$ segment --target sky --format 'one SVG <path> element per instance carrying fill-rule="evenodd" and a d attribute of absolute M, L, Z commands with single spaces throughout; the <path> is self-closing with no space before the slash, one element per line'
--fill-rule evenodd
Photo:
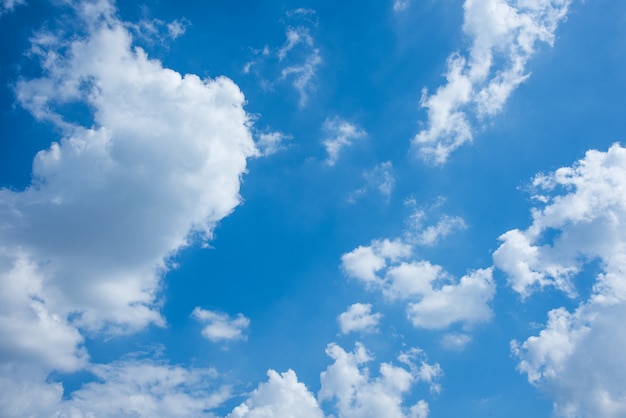
<path fill-rule="evenodd" d="M 374 2 L 288 1 L 225 1 L 0 0 L 0 325 L 0 417 L 424 418 L 429 417 L 626 417 L 626 327 L 626 117 L 626 4 L 605 0 L 387 0 Z"/>

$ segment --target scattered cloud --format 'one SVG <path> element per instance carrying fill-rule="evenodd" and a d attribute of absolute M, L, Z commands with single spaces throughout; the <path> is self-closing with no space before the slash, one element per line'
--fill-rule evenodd
<path fill-rule="evenodd" d="M 411 1 L 409 0 L 394 0 L 393 3 L 393 8 L 394 12 L 401 12 L 409 8 Z"/>
<path fill-rule="evenodd" d="M 433 225 L 424 226 L 424 221 L 426 218 L 426 213 L 422 210 L 416 210 L 409 218 L 408 225 L 408 229 L 405 234 L 405 239 L 415 245 L 428 246 L 433 246 L 450 234 L 458 230 L 462 230 L 467 227 L 464 220 L 460 217 L 443 215 L 437 223 Z"/>
<path fill-rule="evenodd" d="M 242 339 L 246 339 L 244 332 L 249 326 L 250 320 L 240 313 L 235 318 L 231 318 L 228 314 L 205 310 L 196 306 L 191 315 L 205 326 L 202 330 L 202 335 L 213 342 L 225 341 Z"/>
<path fill-rule="evenodd" d="M 257 138 L 256 145 L 260 152 L 261 156 L 268 156 L 285 149 L 284 142 L 291 139 L 291 136 L 282 133 L 278 131 L 271 131 L 269 132 L 262 132 L 257 134 Z"/>
<path fill-rule="evenodd" d="M 532 209 L 532 225 L 525 230 L 511 230 L 500 237 L 502 244 L 493 255 L 495 266 L 507 274 L 508 283 L 523 299 L 547 287 L 554 287 L 573 297 L 581 293 L 575 282 L 591 263 L 597 261 L 600 269 L 590 294 L 572 313 L 563 307 L 550 310 L 545 328 L 522 343 L 512 342 L 513 353 L 520 359 L 519 370 L 527 375 L 529 382 L 540 387 L 553 397 L 556 415 L 565 416 L 594 416 L 617 417 L 626 414 L 626 400 L 621 379 L 626 371 L 626 362 L 620 348 L 626 344 L 626 334 L 623 327 L 623 317 L 626 312 L 626 287 L 624 277 L 626 269 L 626 149 L 616 143 L 605 152 L 589 150 L 585 157 L 570 167 L 563 167 L 552 173 L 539 175 L 532 181 L 537 191 L 536 200 L 544 207 Z"/>
<path fill-rule="evenodd" d="M 382 316 L 382 313 L 371 313 L 372 308 L 372 304 L 355 303 L 349 307 L 347 311 L 340 314 L 338 317 L 340 328 L 342 334 L 347 334 L 351 332 L 360 332 L 371 333 L 377 331 L 378 324 Z"/>
<path fill-rule="evenodd" d="M 11 12 L 16 6 L 26 4 L 26 0 L 3 0 L 0 4 L 0 16 L 8 12 Z"/>
<path fill-rule="evenodd" d="M 469 37 L 471 44 L 467 55 L 456 53 L 449 56 L 447 63 L 446 84 L 438 88 L 432 96 L 424 89 L 420 105 L 427 109 L 428 116 L 427 127 L 419 132 L 412 141 L 413 147 L 417 148 L 423 158 L 436 164 L 444 164 L 451 152 L 472 139 L 473 121 L 481 121 L 500 112 L 509 96 L 529 75 L 526 71 L 526 64 L 533 55 L 539 42 L 552 45 L 558 24 L 565 19 L 571 0 L 546 0 L 518 1 L 513 4 L 506 0 L 466 0 L 464 4 L 464 16 L 463 31 Z M 495 65 L 498 61 L 503 61 L 503 66 Z"/>
<path fill-rule="evenodd" d="M 328 156 L 325 163 L 330 166 L 334 166 L 338 160 L 343 149 L 351 146 L 355 140 L 362 138 L 366 136 L 366 132 L 359 127 L 338 117 L 326 119 L 322 127 L 325 137 L 322 142 L 327 152 Z"/>
<path fill-rule="evenodd" d="M 380 291 L 390 301 L 402 300 L 407 302 L 407 317 L 416 327 L 432 329 L 443 329 L 455 323 L 461 323 L 467 326 L 489 321 L 493 315 L 489 305 L 495 294 L 495 284 L 493 280 L 491 267 L 470 272 L 457 281 L 439 265 L 432 264 L 427 260 L 412 260 L 412 246 L 400 240 L 391 241 L 385 240 L 375 240 L 368 246 L 361 246 L 342 256 L 342 268 L 347 276 L 361 281 L 368 289 Z"/>
<path fill-rule="evenodd" d="M 429 364 L 422 350 L 414 349 L 400 355 L 398 360 L 407 367 L 394 366 L 390 363 L 381 363 L 378 377 L 370 377 L 368 368 L 363 366 L 373 359 L 362 344 L 357 343 L 353 352 L 347 352 L 335 344 L 329 344 L 326 353 L 335 361 L 321 375 L 321 388 L 318 395 L 320 402 L 335 400 L 339 416 L 347 418 L 368 417 L 381 417 L 398 418 L 428 416 L 428 404 L 422 399 L 412 406 L 404 405 L 403 398 L 411 389 L 412 385 L 422 382 L 427 383 L 436 394 L 440 389 L 437 381 L 443 374 L 439 364 Z"/>
<path fill-rule="evenodd" d="M 447 333 L 442 337 L 441 342 L 442 347 L 449 350 L 457 351 L 461 351 L 471 342 L 472 338 L 466 334 L 456 333 Z"/>
<path fill-rule="evenodd" d="M 363 176 L 366 182 L 365 186 L 356 190 L 349 195 L 348 200 L 355 203 L 356 199 L 364 195 L 370 190 L 377 190 L 385 199 L 389 199 L 395 186 L 396 179 L 393 172 L 393 166 L 390 160 L 377 165 L 372 169 L 364 172 Z"/>
<path fill-rule="evenodd" d="M 298 103 L 301 108 L 306 107 L 310 94 L 316 90 L 315 78 L 318 68 L 323 62 L 320 49 L 316 46 L 312 31 L 317 25 L 316 14 L 315 10 L 300 8 L 286 12 L 287 16 L 294 21 L 294 25 L 287 27 L 285 33 L 286 40 L 282 46 L 276 48 L 272 48 L 266 45 L 261 49 L 252 49 L 255 58 L 247 62 L 242 69 L 245 74 L 254 74 L 262 78 L 261 84 L 265 89 L 272 90 L 276 79 L 269 75 L 272 71 L 266 67 L 268 63 L 274 63 L 280 74 L 276 80 L 291 82 L 292 87 L 298 92 L 299 99 Z"/>

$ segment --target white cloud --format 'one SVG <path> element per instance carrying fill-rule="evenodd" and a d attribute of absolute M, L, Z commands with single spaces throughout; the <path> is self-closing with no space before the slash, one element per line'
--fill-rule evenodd
<path fill-rule="evenodd" d="M 8 364 L 0 365 L 0 415 L 7 418 L 18 417 L 71 417 L 75 418 L 90 417 L 180 417 L 184 416 L 215 417 L 208 411 L 218 406 L 231 396 L 230 386 L 221 386 L 216 383 L 217 373 L 212 369 L 187 369 L 182 367 L 147 361 L 125 361 L 104 365 L 91 365 L 88 369 L 98 380 L 84 385 L 64 399 L 62 384 L 46 382 L 45 374 L 26 365 L 17 366 Z"/>
<path fill-rule="evenodd" d="M 443 329 L 454 323 L 461 323 L 467 326 L 489 321 L 493 315 L 489 305 L 495 294 L 495 284 L 492 277 L 492 268 L 482 269 L 471 272 L 461 278 L 458 282 L 439 265 L 434 265 L 426 260 L 411 260 L 411 246 L 401 241 L 375 240 L 368 246 L 361 246 L 342 256 L 342 267 L 346 275 L 363 282 L 368 289 L 379 290 L 390 300 L 400 300 L 407 301 L 407 316 L 416 327 L 435 329 Z M 384 250 L 393 247 L 393 251 Z"/>
<path fill-rule="evenodd" d="M 436 224 L 425 226 L 423 225 L 426 215 L 422 210 L 418 210 L 411 215 L 409 222 L 409 227 L 405 235 L 405 239 L 416 245 L 428 246 L 432 246 L 438 243 L 441 239 L 458 230 L 462 230 L 467 227 L 464 220 L 460 217 L 455 217 L 447 215 L 442 216 L 440 220 Z"/>
<path fill-rule="evenodd" d="M 338 317 L 341 333 L 346 334 L 353 332 L 376 332 L 378 324 L 382 315 L 381 313 L 371 313 L 372 305 L 370 304 L 355 303 L 349 307 L 347 311 L 340 314 Z"/>
<path fill-rule="evenodd" d="M 396 179 L 393 173 L 393 166 L 390 160 L 377 165 L 372 169 L 364 172 L 363 176 L 367 184 L 363 187 L 356 190 L 349 195 L 348 200 L 354 203 L 356 199 L 364 195 L 370 190 L 377 190 L 385 199 L 389 199 L 395 186 Z"/>
<path fill-rule="evenodd" d="M 269 370 L 267 374 L 269 379 L 267 383 L 261 383 L 252 393 L 246 401 L 234 409 L 226 418 L 323 418 L 324 416 L 315 398 L 303 383 L 299 382 L 294 371 L 290 370 L 280 374 L 273 370 Z"/>
<path fill-rule="evenodd" d="M 461 351 L 471 342 L 472 338 L 466 334 L 454 333 L 448 333 L 443 336 L 441 340 L 441 344 L 445 349 L 457 351 Z"/>
<path fill-rule="evenodd" d="M 414 349 L 400 355 L 398 360 L 407 367 L 394 366 L 390 363 L 381 363 L 378 377 L 370 377 L 368 368 L 363 366 L 373 359 L 361 344 L 357 343 L 355 349 L 351 354 L 335 344 L 328 344 L 327 353 L 334 361 L 321 375 L 321 387 L 318 396 L 320 402 L 335 400 L 339 416 L 343 418 L 372 418 L 381 417 L 398 418 L 428 416 L 428 405 L 422 400 L 411 406 L 404 405 L 403 397 L 410 392 L 412 386 L 419 382 L 423 382 L 431 386 L 431 391 L 436 392 L 440 390 L 437 381 L 443 374 L 439 365 L 427 363 L 424 353 L 418 349 Z"/>
<path fill-rule="evenodd" d="M 359 127 L 342 119 L 336 117 L 334 118 L 326 119 L 322 127 L 325 134 L 325 138 L 322 142 L 328 154 L 326 162 L 329 166 L 334 166 L 339 158 L 340 154 L 342 150 L 352 145 L 354 141 L 363 137 L 366 136 L 366 132 Z"/>
<path fill-rule="evenodd" d="M 243 109 L 244 97 L 235 84 L 226 78 L 203 80 L 194 75 L 183 76 L 151 59 L 139 48 L 133 48 L 129 31 L 102 6 L 104 22 L 97 20 L 91 8 L 86 13 L 88 34 L 85 38 L 75 38 L 67 43 L 50 34 L 36 38 L 34 49 L 40 53 L 45 72 L 44 78 L 19 82 L 17 89 L 19 101 L 37 117 L 55 122 L 63 131 L 63 139 L 36 155 L 33 165 L 34 183 L 24 191 L 0 190 L 0 219 L 3 229 L 0 247 L 17 248 L 36 266 L 41 277 L 41 293 L 48 310 L 64 320 L 71 313 L 76 325 L 93 330 L 106 328 L 111 332 L 126 332 L 139 329 L 151 323 L 163 325 L 156 298 L 162 275 L 168 270 L 167 259 L 179 249 L 189 244 L 192 235 L 210 239 L 213 227 L 239 204 L 240 179 L 246 168 L 246 159 L 258 153 L 249 131 L 249 117 Z M 93 109 L 93 126 L 84 127 L 63 118 L 54 106 L 69 103 L 82 103 Z"/>
<path fill-rule="evenodd" d="M 451 152 L 472 139 L 472 120 L 480 120 L 499 113 L 510 95 L 528 76 L 525 68 L 528 61 L 534 54 L 536 46 L 540 41 L 552 45 L 558 24 L 565 19 L 571 0 L 521 0 L 514 2 L 503 0 L 466 0 L 464 4 L 464 17 L 463 32 L 472 40 L 467 56 L 454 53 L 447 60 L 446 84 L 438 88 L 431 96 L 424 90 L 420 105 L 428 110 L 427 127 L 418 133 L 412 142 L 424 158 L 437 164 L 444 163 Z M 502 59 L 505 63 L 499 68 L 493 63 Z"/>
<path fill-rule="evenodd" d="M 282 144 L 291 138 L 290 136 L 286 135 L 281 132 L 277 131 L 273 131 L 269 132 L 262 132 L 257 135 L 257 140 L 256 144 L 262 156 L 266 156 L 271 155 L 275 153 L 284 149 L 286 147 Z"/>
<path fill-rule="evenodd" d="M 556 287 L 574 298 L 580 291 L 575 284 L 579 273 L 591 274 L 585 268 L 595 261 L 594 269 L 600 269 L 590 294 L 572 313 L 563 307 L 549 311 L 547 326 L 536 336 L 531 336 L 524 343 L 512 342 L 512 350 L 520 360 L 519 370 L 527 375 L 529 381 L 546 391 L 554 400 L 555 414 L 566 417 L 581 416 L 619 417 L 626 415 L 626 395 L 621 377 L 626 374 L 626 363 L 622 350 L 626 342 L 623 320 L 626 309 L 626 255 L 626 149 L 616 144 L 606 152 L 591 150 L 576 164 L 535 178 L 534 185 L 541 194 L 536 197 L 545 207 L 533 209 L 531 226 L 525 230 L 513 230 L 501 235 L 502 244 L 494 254 L 494 265 L 506 272 L 509 285 L 524 298 L 547 286 Z"/>
<path fill-rule="evenodd" d="M 26 4 L 26 0 L 3 0 L 0 4 L 0 16 L 1 16 L 5 13 L 10 12 L 17 6 L 19 5 Z"/>
<path fill-rule="evenodd" d="M 0 416 L 25 416 L 22 406 L 33 404 L 31 416 L 48 416 L 60 408 L 72 416 L 87 415 L 90 407 L 104 408 L 94 416 L 118 416 L 159 412 L 161 416 L 202 415 L 213 398 L 193 385 L 198 373 L 205 372 L 162 366 L 121 370 L 119 364 L 90 366 L 83 335 L 102 337 L 137 331 L 151 324 L 164 325 L 158 297 L 171 255 L 196 240 L 210 240 L 214 226 L 240 203 L 239 188 L 248 158 L 259 154 L 250 134 L 251 119 L 243 108 L 245 100 L 238 87 L 228 78 L 202 79 L 194 75 L 182 75 L 147 57 L 143 49 L 134 47 L 129 25 L 117 19 L 114 5 L 108 1 L 72 3 L 73 17 L 82 34 L 41 31 L 33 37 L 31 56 L 40 59 L 43 77 L 30 80 L 23 79 L 15 86 L 19 102 L 36 117 L 54 124 L 62 139 L 34 156 L 32 184 L 23 191 L 0 189 L 0 357 L 0 367 L 13 377 L 1 380 Z M 63 387 L 46 381 L 51 370 L 63 372 L 90 370 L 103 381 L 85 386 L 66 403 L 59 404 Z M 70 105 L 88 109 L 86 116 L 79 121 L 65 118 L 62 107 Z M 139 382 L 153 371 L 165 381 Z M 103 397 L 102 393 L 119 391 L 124 392 L 119 399 Z M 26 395 L 14 395 L 17 390 L 33 395 L 28 403 Z"/>
<path fill-rule="evenodd" d="M 232 318 L 228 315 L 224 313 L 209 311 L 196 307 L 192 313 L 193 317 L 203 324 L 202 335 L 206 338 L 214 342 L 231 340 L 246 339 L 244 332 L 249 326 L 251 320 L 239 313 L 236 318 Z"/>
<path fill-rule="evenodd" d="M 409 0 L 394 0 L 393 3 L 393 8 L 394 12 L 400 12 L 405 10 L 409 8 L 411 1 Z"/>

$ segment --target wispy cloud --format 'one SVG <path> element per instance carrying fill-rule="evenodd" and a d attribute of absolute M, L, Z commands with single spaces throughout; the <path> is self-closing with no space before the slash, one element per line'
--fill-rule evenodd
<path fill-rule="evenodd" d="M 333 117 L 335 118 L 326 119 L 322 127 L 325 137 L 322 142 L 327 152 L 328 156 L 325 163 L 330 166 L 334 166 L 338 160 L 343 149 L 351 146 L 355 140 L 362 138 L 366 136 L 366 132 L 356 125 L 349 122 L 338 117 Z"/>
<path fill-rule="evenodd" d="M 435 164 L 443 164 L 455 149 L 472 140 L 474 123 L 499 113 L 510 95 L 529 75 L 526 71 L 526 64 L 533 55 L 539 42 L 552 45 L 558 24 L 565 19 L 571 0 L 548 0 L 518 1 L 514 5 L 505 0 L 466 0 L 464 4 L 464 19 L 463 30 L 472 42 L 467 54 L 455 53 L 449 56 L 447 63 L 446 83 L 430 96 L 424 89 L 420 105 L 427 109 L 428 117 L 425 128 L 414 137 L 412 144 L 423 158 Z M 496 61 L 504 61 L 502 65 L 496 65 Z"/>

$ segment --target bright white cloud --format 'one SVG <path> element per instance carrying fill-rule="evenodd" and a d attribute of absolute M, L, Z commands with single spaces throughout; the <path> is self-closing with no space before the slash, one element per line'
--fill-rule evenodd
<path fill-rule="evenodd" d="M 193 317 L 203 324 L 202 335 L 206 338 L 214 342 L 231 340 L 246 339 L 244 332 L 249 326 L 251 320 L 239 313 L 236 318 L 232 318 L 228 315 L 224 313 L 209 311 L 196 307 L 192 313 Z"/>
<path fill-rule="evenodd" d="M 526 230 L 513 230 L 501 235 L 502 245 L 494 254 L 494 264 L 507 274 L 509 285 L 525 298 L 547 286 L 553 286 L 572 296 L 579 294 L 576 282 L 590 262 L 597 261 L 600 269 L 590 295 L 572 312 L 562 307 L 549 312 L 547 326 L 536 336 L 532 336 L 522 343 L 512 342 L 513 351 L 520 360 L 519 370 L 527 375 L 529 381 L 543 389 L 554 399 L 555 414 L 566 417 L 583 416 L 619 417 L 626 415 L 626 393 L 623 388 L 622 376 L 626 375 L 626 361 L 622 352 L 626 342 L 623 320 L 626 309 L 626 226 L 626 148 L 616 144 L 606 152 L 591 150 L 576 164 L 535 178 L 534 185 L 538 190 L 537 200 L 545 206 L 532 210 L 533 224 Z"/>
<path fill-rule="evenodd" d="M 267 374 L 269 379 L 267 383 L 261 383 L 252 393 L 246 401 L 234 409 L 226 418 L 325 418 L 315 398 L 303 383 L 299 382 L 295 373 L 292 369 L 280 374 L 273 370 L 269 370 Z"/>
<path fill-rule="evenodd" d="M 129 31 L 102 5 L 104 22 L 94 18 L 92 8 L 82 14 L 89 31 L 85 38 L 75 38 L 68 44 L 51 34 L 37 36 L 33 48 L 40 54 L 45 71 L 44 78 L 19 82 L 17 89 L 19 101 L 37 117 L 55 122 L 64 132 L 60 142 L 37 154 L 33 166 L 34 183 L 24 191 L 0 190 L 0 218 L 3 228 L 0 246 L 20 249 L 23 256 L 36 266 L 41 277 L 41 296 L 47 309 L 63 321 L 71 312 L 75 324 L 92 330 L 106 328 L 111 332 L 124 332 L 139 329 L 151 323 L 163 325 L 156 298 L 162 275 L 168 268 L 167 259 L 195 236 L 210 239 L 214 225 L 238 205 L 240 179 L 246 168 L 246 159 L 258 153 L 249 131 L 249 117 L 243 109 L 244 97 L 235 84 L 226 78 L 203 80 L 194 75 L 183 76 L 151 59 L 139 48 L 133 48 Z M 84 127 L 65 119 L 55 111 L 55 105 L 82 103 L 93 109 L 93 127 Z"/>
<path fill-rule="evenodd" d="M 357 343 L 355 350 L 351 353 L 344 350 L 336 344 L 328 344 L 327 353 L 334 361 L 321 375 L 321 387 L 318 397 L 321 402 L 335 400 L 339 416 L 343 418 L 372 418 L 381 417 L 398 418 L 427 416 L 429 406 L 422 400 L 413 406 L 404 405 L 404 396 L 409 393 L 413 385 L 423 382 L 431 386 L 431 391 L 437 392 L 439 388 L 437 381 L 443 373 L 438 364 L 428 364 L 423 352 L 418 349 L 414 349 L 400 355 L 398 360 L 407 367 L 394 366 L 390 363 L 381 363 L 378 377 L 370 377 L 368 368 L 363 366 L 373 359 L 361 344 Z"/>
<path fill-rule="evenodd" d="M 210 240 L 214 226 L 240 203 L 239 188 L 248 158 L 259 155 L 250 133 L 251 119 L 243 108 L 246 99 L 229 78 L 201 79 L 194 75 L 182 75 L 149 58 L 141 48 L 134 47 L 129 26 L 116 18 L 114 5 L 108 1 L 72 3 L 76 21 L 84 35 L 40 31 L 33 38 L 31 56 L 41 58 L 42 78 L 20 81 L 16 87 L 19 103 L 40 119 L 56 124 L 62 139 L 34 156 L 32 184 L 23 191 L 0 189 L 0 356 L 0 366 L 11 378 L 1 380 L 0 416 L 25 416 L 25 405 L 32 404 L 32 416 L 56 416 L 54 410 L 69 416 L 122 416 L 126 415 L 161 416 L 201 416 L 214 398 L 194 385 L 202 371 L 159 366 L 138 366 L 124 371 L 119 364 L 90 366 L 82 335 L 112 335 L 137 331 L 151 324 L 166 324 L 159 311 L 162 276 L 170 269 L 169 258 L 179 250 L 197 240 Z M 102 382 L 86 385 L 67 402 L 61 403 L 62 387 L 45 381 L 51 371 L 91 370 Z M 64 118 L 63 106 L 83 107 L 88 110 L 80 121 Z M 153 378 L 154 384 L 139 380 Z M 17 389 L 26 395 L 15 396 Z"/>
<path fill-rule="evenodd" d="M 376 332 L 378 324 L 382 316 L 382 313 L 371 313 L 373 305 L 369 304 L 355 303 L 349 307 L 347 311 L 340 314 L 338 318 L 340 329 L 343 334 L 347 334 L 351 332 Z"/>
<path fill-rule="evenodd" d="M 464 4 L 464 19 L 463 30 L 472 42 L 467 55 L 453 54 L 447 60 L 446 84 L 438 88 L 431 96 L 424 90 L 420 105 L 428 110 L 427 127 L 418 133 L 411 143 L 424 158 L 436 164 L 444 163 L 451 152 L 472 139 L 472 125 L 474 120 L 480 120 L 499 113 L 510 95 L 529 75 L 526 71 L 526 64 L 533 55 L 539 41 L 552 45 L 558 24 L 565 19 L 571 0 L 466 0 Z M 493 63 L 500 60 L 504 61 L 502 67 Z"/>
<path fill-rule="evenodd" d="M 344 149 L 351 146 L 355 140 L 362 138 L 366 136 L 366 132 L 359 127 L 338 117 L 326 119 L 322 127 L 325 137 L 322 142 L 327 152 L 328 156 L 325 163 L 330 166 L 334 166 L 339 158 L 342 151 Z"/>
<path fill-rule="evenodd" d="M 379 290 L 390 300 L 400 300 L 407 301 L 407 316 L 416 327 L 436 329 L 445 328 L 454 323 L 461 323 L 467 326 L 489 321 L 493 315 L 489 305 L 495 294 L 495 284 L 493 280 L 491 268 L 473 271 L 462 277 L 458 282 L 439 265 L 434 265 L 426 260 L 411 260 L 411 246 L 399 240 L 393 241 L 386 240 L 380 241 L 375 240 L 368 246 L 361 246 L 342 256 L 342 266 L 346 275 L 362 282 L 371 290 Z M 392 251 L 387 250 L 391 246 Z"/>

